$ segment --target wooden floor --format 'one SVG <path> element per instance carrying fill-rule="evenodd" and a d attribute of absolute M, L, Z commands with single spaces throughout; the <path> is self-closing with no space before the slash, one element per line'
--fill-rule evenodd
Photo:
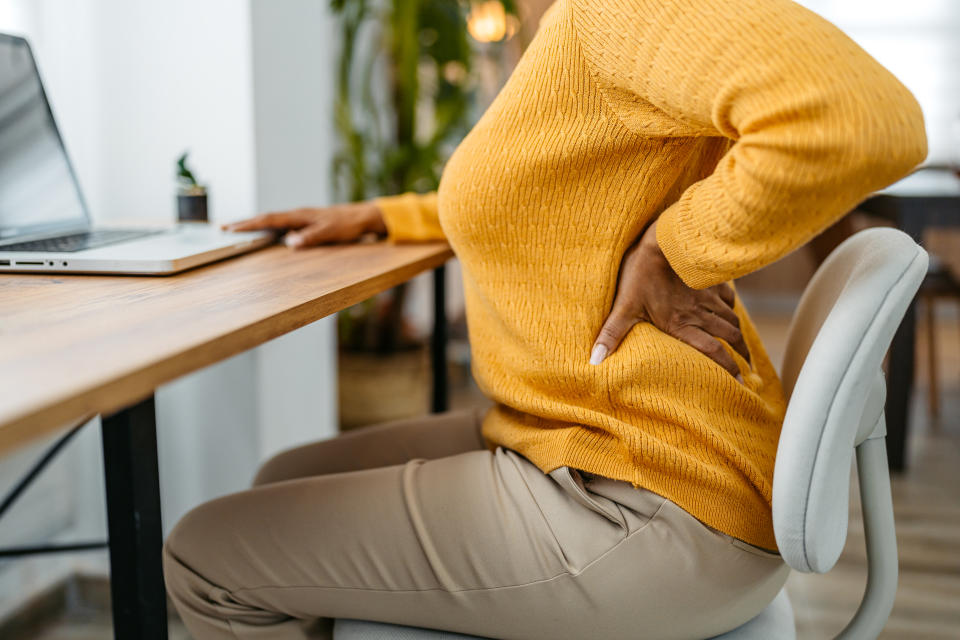
<path fill-rule="evenodd" d="M 892 479 L 900 555 L 900 581 L 895 607 L 882 638 L 890 640 L 943 640 L 960 638 L 960 461 L 960 316 L 942 317 L 937 329 L 942 411 L 940 421 L 932 421 L 926 409 L 926 361 L 922 326 L 918 351 L 918 387 L 915 394 L 908 472 Z M 865 554 L 859 504 L 852 500 L 848 542 L 836 569 L 825 575 L 792 574 L 787 587 L 796 613 L 799 639 L 806 640 L 833 638 L 853 615 L 866 583 Z M 101 607 L 60 618 L 36 637 L 42 640 L 89 640 L 110 637 L 109 618 Z M 788 316 L 752 314 L 774 362 L 779 362 L 786 336 Z M 454 388 L 451 409 L 489 403 L 466 378 Z M 188 635 L 175 620 L 170 637 L 187 640 Z"/>

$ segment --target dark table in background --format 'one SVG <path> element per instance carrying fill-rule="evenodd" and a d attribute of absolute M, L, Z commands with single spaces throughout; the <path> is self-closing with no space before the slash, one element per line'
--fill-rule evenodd
<path fill-rule="evenodd" d="M 858 210 L 886 218 L 912 237 L 916 242 L 921 243 L 925 230 L 938 227 L 960 227 L 960 179 L 951 170 L 938 168 L 922 168 L 909 176 L 872 196 L 858 206 Z M 886 410 L 888 452 L 891 470 L 900 471 L 905 469 L 906 440 L 909 423 L 909 406 L 914 377 L 916 333 L 916 301 L 908 309 L 891 345 Z"/>

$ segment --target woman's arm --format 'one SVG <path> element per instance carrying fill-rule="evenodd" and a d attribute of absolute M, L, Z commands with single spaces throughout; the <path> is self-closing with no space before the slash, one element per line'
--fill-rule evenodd
<path fill-rule="evenodd" d="M 439 223 L 437 207 L 437 195 L 435 191 L 426 194 L 406 193 L 398 195 L 375 198 L 373 202 L 381 212 L 389 240 L 396 242 L 414 242 L 446 239 L 444 233 Z"/>
<path fill-rule="evenodd" d="M 572 20 L 592 74 L 621 121 L 641 135 L 650 108 L 660 111 L 673 130 L 658 134 L 724 136 L 736 140 L 710 176 L 689 186 L 659 217 L 655 237 L 671 266 L 686 285 L 700 290 L 733 279 L 771 263 L 809 240 L 872 193 L 909 173 L 928 153 L 922 112 L 914 97 L 894 76 L 832 24 L 789 0 L 572 0 Z"/>
<path fill-rule="evenodd" d="M 253 218 L 222 226 L 226 229 L 236 231 L 246 231 L 258 229 L 286 230 L 285 243 L 292 248 L 300 249 L 323 244 L 355 241 L 365 234 L 372 232 L 396 242 L 413 242 L 445 239 L 437 217 L 436 192 L 421 195 L 412 193 L 376 198 L 372 200 L 319 207 L 308 207 L 292 210 L 262 214 Z"/>
<path fill-rule="evenodd" d="M 251 218 L 222 225 L 223 229 L 231 231 L 245 231 L 268 229 L 287 232 L 284 238 L 285 244 L 294 249 L 301 249 L 324 244 L 356 241 L 369 232 L 383 235 L 387 233 L 381 211 L 372 202 L 362 201 L 318 207 L 309 207 L 266 213 Z"/>

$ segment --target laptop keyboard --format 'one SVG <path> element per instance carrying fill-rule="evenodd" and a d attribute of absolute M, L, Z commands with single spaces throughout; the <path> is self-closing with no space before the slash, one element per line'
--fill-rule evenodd
<path fill-rule="evenodd" d="M 76 252 L 156 234 L 163 230 L 109 229 L 102 229 L 45 239 L 22 242 L 0 246 L 0 252 Z"/>

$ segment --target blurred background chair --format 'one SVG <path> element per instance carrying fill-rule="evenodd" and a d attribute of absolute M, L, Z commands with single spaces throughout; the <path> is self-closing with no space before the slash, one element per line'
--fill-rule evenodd
<path fill-rule="evenodd" d="M 781 376 L 789 402 L 777 453 L 773 493 L 773 519 L 778 546 L 785 561 L 796 571 L 825 573 L 834 567 L 846 542 L 849 504 L 848 480 L 854 453 L 867 542 L 868 577 L 866 593 L 853 619 L 841 633 L 840 638 L 875 638 L 882 630 L 892 608 L 898 580 L 897 547 L 885 439 L 884 403 L 887 389 L 881 366 L 893 335 L 928 271 L 928 254 L 905 233 L 886 227 L 861 231 L 842 243 L 822 264 L 807 287 L 791 323 Z M 762 613 L 742 626 L 716 638 L 724 640 L 781 640 L 796 638 L 793 610 L 784 589 Z M 336 620 L 334 640 L 450 640 L 472 638 L 460 634 L 356 620 Z"/>
<path fill-rule="evenodd" d="M 940 394 L 938 369 L 939 363 L 935 312 L 938 300 L 945 299 L 955 300 L 960 307 L 960 281 L 951 268 L 935 255 L 931 255 L 928 272 L 919 290 L 918 298 L 924 302 L 924 320 L 926 337 L 928 376 L 928 407 L 929 413 L 935 424 L 940 415 Z"/>

